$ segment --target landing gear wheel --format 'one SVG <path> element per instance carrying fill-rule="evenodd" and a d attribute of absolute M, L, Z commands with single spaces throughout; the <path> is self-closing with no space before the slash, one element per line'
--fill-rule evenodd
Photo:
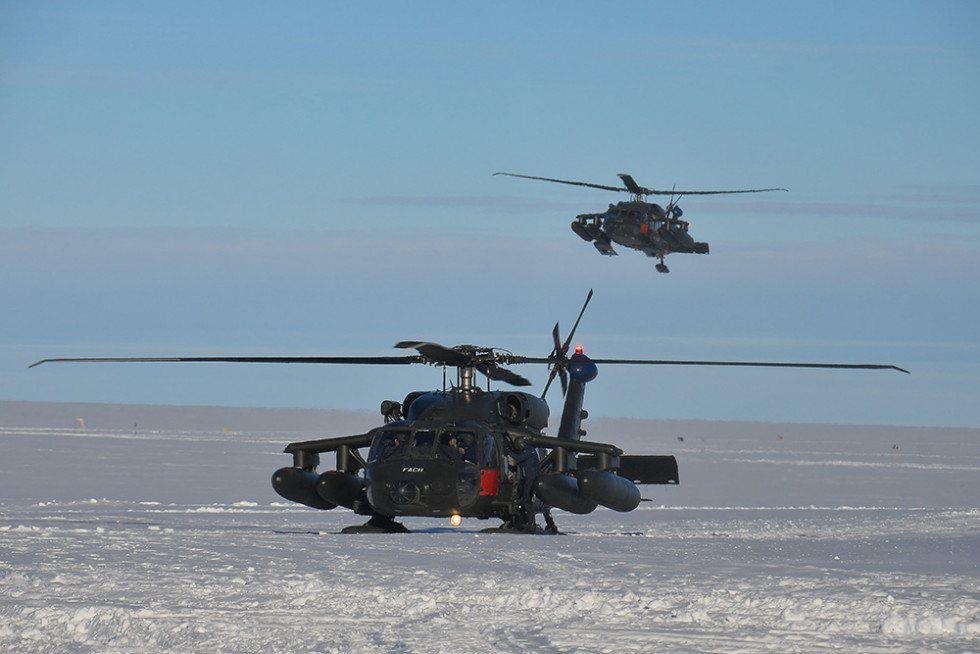
<path fill-rule="evenodd" d="M 656 270 L 661 273 L 669 273 L 669 268 L 662 262 L 657 264 L 656 265 Z"/>

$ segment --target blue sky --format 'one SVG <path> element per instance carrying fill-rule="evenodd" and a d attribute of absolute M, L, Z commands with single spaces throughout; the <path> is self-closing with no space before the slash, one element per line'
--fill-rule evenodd
<path fill-rule="evenodd" d="M 374 409 L 382 399 L 442 384 L 438 370 L 290 366 L 25 366 L 44 357 L 209 354 L 385 354 L 401 339 L 494 345 L 532 356 L 547 355 L 554 320 L 570 326 L 589 288 L 597 291 L 578 338 L 592 356 L 895 363 L 914 373 L 604 368 L 585 402 L 596 416 L 980 426 L 980 123 L 980 9 L 974 2 L 414 3 L 26 3 L 0 3 L 0 371 L 0 399 Z M 611 193 L 491 175 L 498 170 L 615 185 L 621 171 L 648 187 L 787 187 L 790 193 L 691 199 L 681 203 L 697 239 L 711 243 L 710 256 L 672 255 L 670 275 L 659 275 L 639 252 L 604 258 L 567 228 L 573 216 L 622 199 Z M 542 388 L 545 370 L 521 370 Z"/>

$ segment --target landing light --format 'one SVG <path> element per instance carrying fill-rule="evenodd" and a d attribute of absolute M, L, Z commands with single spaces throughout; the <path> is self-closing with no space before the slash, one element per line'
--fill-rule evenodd
<path fill-rule="evenodd" d="M 458 514 L 453 514 L 450 519 L 451 525 L 455 527 L 457 527 L 461 524 L 462 520 L 462 517 Z"/>

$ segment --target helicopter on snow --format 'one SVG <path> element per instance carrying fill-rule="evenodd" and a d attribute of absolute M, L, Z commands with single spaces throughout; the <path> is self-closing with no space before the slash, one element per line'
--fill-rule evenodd
<path fill-rule="evenodd" d="M 292 465 L 277 470 L 272 477 L 273 489 L 284 498 L 323 511 L 341 506 L 370 519 L 366 524 L 344 528 L 344 532 L 408 532 L 396 518 L 412 516 L 449 518 L 455 526 L 465 517 L 502 520 L 501 525 L 485 531 L 559 533 L 550 511 L 553 507 L 577 514 L 589 514 L 600 505 L 623 513 L 634 510 L 642 500 L 637 484 L 679 484 L 677 460 L 671 455 L 629 455 L 614 444 L 583 440 L 582 421 L 589 415 L 583 409 L 586 384 L 596 378 L 600 364 L 743 366 L 904 370 L 893 365 L 625 359 L 589 359 L 579 345 L 568 355 L 574 333 L 592 296 L 591 290 L 568 337 L 562 343 L 557 322 L 553 331 L 554 348 L 548 357 L 523 357 L 500 349 L 467 345 L 447 347 L 432 342 L 402 341 L 394 347 L 415 350 L 418 354 L 403 356 L 347 357 L 220 357 L 43 359 L 29 367 L 48 362 L 210 362 L 381 365 L 428 364 L 444 367 L 443 390 L 409 392 L 402 402 L 387 400 L 380 405 L 385 424 L 362 434 L 290 443 L 283 451 L 293 456 Z M 519 364 L 546 364 L 551 372 L 541 396 L 514 390 L 489 390 L 491 380 L 525 388 L 532 382 L 503 366 Z M 556 437 L 544 434 L 551 413 L 544 396 L 557 375 L 562 385 L 564 404 Z M 321 454 L 335 452 L 335 468 L 318 473 Z M 457 369 L 456 384 L 445 386 L 446 368 Z M 478 372 L 486 376 L 488 387 L 485 391 L 476 382 Z M 536 523 L 538 513 L 546 520 L 543 530 Z"/>
<path fill-rule="evenodd" d="M 614 243 L 643 252 L 648 256 L 660 259 L 655 269 L 662 273 L 670 272 L 663 259 L 670 253 L 684 253 L 709 254 L 709 245 L 705 242 L 696 242 L 689 233 L 690 223 L 681 219 L 683 212 L 677 203 L 685 195 L 710 195 L 788 191 L 782 188 L 694 191 L 660 191 L 639 186 L 629 174 L 618 174 L 625 186 L 620 187 L 502 172 L 494 174 L 631 193 L 631 200 L 610 205 L 604 213 L 579 214 L 571 224 L 572 230 L 585 241 L 591 242 L 602 255 L 618 255 L 612 245 Z M 671 199 L 665 208 L 658 204 L 644 201 L 647 195 L 670 195 Z"/>

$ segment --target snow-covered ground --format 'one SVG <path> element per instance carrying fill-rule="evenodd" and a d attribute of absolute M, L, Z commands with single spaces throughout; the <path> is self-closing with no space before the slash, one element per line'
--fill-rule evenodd
<path fill-rule="evenodd" d="M 590 420 L 589 439 L 614 441 L 635 453 L 675 453 L 679 459 L 681 486 L 643 488 L 648 501 L 627 515 L 601 509 L 586 517 L 555 512 L 563 537 L 480 534 L 489 523 L 471 520 L 456 528 L 441 520 L 406 520 L 415 533 L 404 535 L 340 535 L 341 527 L 364 520 L 344 511 L 320 512 L 280 501 L 268 485 L 272 471 L 291 460 L 280 451 L 289 440 L 346 433 L 329 429 L 316 433 L 229 430 L 85 428 L 7 425 L 0 413 L 0 652 L 526 652 L 980 652 L 980 430 L 732 423 Z"/>

